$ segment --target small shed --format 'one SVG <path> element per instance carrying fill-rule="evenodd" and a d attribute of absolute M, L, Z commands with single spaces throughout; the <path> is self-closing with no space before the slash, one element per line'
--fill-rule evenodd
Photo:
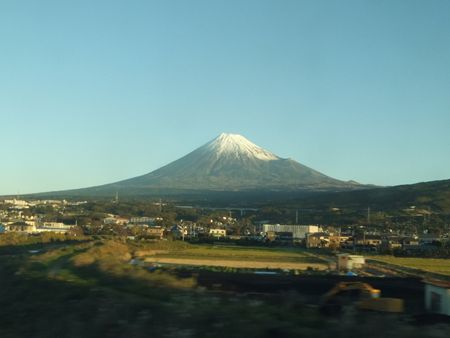
<path fill-rule="evenodd" d="M 441 314 L 445 315 L 450 316 L 450 282 L 446 281 L 431 280 L 427 280 L 425 286 L 425 306 L 427 311 L 433 313 Z"/>
<path fill-rule="evenodd" d="M 351 271 L 355 270 L 360 269 L 364 266 L 365 262 L 365 260 L 364 256 L 357 255 L 353 255 L 346 253 L 342 253 L 344 254 L 338 254 L 337 257 L 337 265 L 338 271 Z"/>

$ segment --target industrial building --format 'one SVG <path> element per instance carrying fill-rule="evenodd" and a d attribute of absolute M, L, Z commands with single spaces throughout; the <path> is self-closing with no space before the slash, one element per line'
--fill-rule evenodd
<path fill-rule="evenodd" d="M 273 224 L 262 224 L 260 231 L 265 234 L 270 233 L 292 233 L 292 238 L 294 242 L 300 242 L 305 240 L 307 234 L 312 233 L 316 233 L 322 231 L 321 227 L 314 225 L 295 225 Z"/>

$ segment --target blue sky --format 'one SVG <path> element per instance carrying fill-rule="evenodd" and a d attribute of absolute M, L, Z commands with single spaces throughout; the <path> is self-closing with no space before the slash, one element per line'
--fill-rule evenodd
<path fill-rule="evenodd" d="M 0 194 L 25 193 L 83 187 L 111 182 L 147 173 L 180 157 L 224 132 L 238 133 L 282 157 L 289 157 L 335 178 L 384 185 L 392 185 L 450 178 L 450 0 L 311 1 L 217 0 L 122 1 L 2 0 L 0 4 L 0 117 L 2 136 Z"/>

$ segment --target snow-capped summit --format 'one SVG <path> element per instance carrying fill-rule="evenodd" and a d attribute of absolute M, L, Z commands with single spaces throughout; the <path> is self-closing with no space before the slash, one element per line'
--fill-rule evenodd
<path fill-rule="evenodd" d="M 233 156 L 237 158 L 244 156 L 251 158 L 255 158 L 261 160 L 268 161 L 281 159 L 279 157 L 268 151 L 258 146 L 247 139 L 244 136 L 237 134 L 222 133 L 216 138 L 211 141 L 204 146 L 204 150 L 207 151 L 214 152 L 218 157 L 223 156 Z"/>

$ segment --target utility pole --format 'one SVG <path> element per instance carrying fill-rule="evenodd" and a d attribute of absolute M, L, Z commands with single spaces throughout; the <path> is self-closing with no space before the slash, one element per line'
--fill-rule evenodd
<path fill-rule="evenodd" d="M 371 224 L 370 223 L 370 207 L 368 207 L 367 210 L 367 225 Z"/>
<path fill-rule="evenodd" d="M 339 227 L 338 232 L 338 247 L 340 250 L 341 244 L 341 227 Z"/>
<path fill-rule="evenodd" d="M 353 252 L 355 252 L 356 248 L 356 239 L 355 234 L 356 236 L 355 228 L 355 224 L 352 229 L 352 236 Z"/>

